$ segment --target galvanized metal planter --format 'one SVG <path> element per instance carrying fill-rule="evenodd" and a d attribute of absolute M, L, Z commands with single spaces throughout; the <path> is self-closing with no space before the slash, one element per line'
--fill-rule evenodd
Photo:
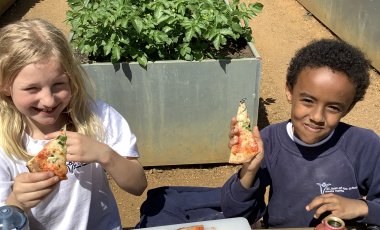
<path fill-rule="evenodd" d="M 255 57 L 229 60 L 179 61 L 162 61 L 150 62 L 145 70 L 137 63 L 123 63 L 113 64 L 109 63 L 83 64 L 84 68 L 94 81 L 97 88 L 97 96 L 115 107 L 128 121 L 138 140 L 138 145 L 142 156 L 140 160 L 144 166 L 198 164 L 227 162 L 229 154 L 228 143 L 228 134 L 231 117 L 235 115 L 240 99 L 247 98 L 249 113 L 252 119 L 252 123 L 256 125 L 259 101 L 259 87 L 261 72 L 261 61 L 257 52 L 252 44 L 249 44 Z"/>
<path fill-rule="evenodd" d="M 378 24 L 380 20 L 380 1 L 366 0 L 361 1 L 353 0 L 297 0 L 301 4 L 333 32 L 342 39 L 362 49 L 371 60 L 373 67 L 380 71 L 380 48 L 379 44 L 380 36 L 380 28 Z"/>

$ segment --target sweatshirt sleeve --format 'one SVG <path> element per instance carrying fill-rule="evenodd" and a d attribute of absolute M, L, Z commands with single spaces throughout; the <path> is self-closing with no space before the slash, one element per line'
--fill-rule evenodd
<path fill-rule="evenodd" d="M 380 226 L 380 159 L 380 137 L 372 131 L 371 132 L 361 133 L 362 141 L 356 142 L 356 145 L 351 147 L 358 152 L 360 152 L 355 159 L 354 167 L 356 167 L 358 182 L 359 189 L 366 192 L 363 193 L 366 198 L 365 200 L 368 206 L 368 215 L 359 221 L 361 222 L 372 225 Z M 359 149 L 355 149 L 356 146 Z"/>
<path fill-rule="evenodd" d="M 366 200 L 368 207 L 368 215 L 360 222 L 363 222 L 367 224 L 372 225 L 380 226 L 380 217 L 379 219 L 380 211 L 380 201 L 378 197 L 376 200 Z"/>
<path fill-rule="evenodd" d="M 228 218 L 235 217 L 244 217 L 252 224 L 259 220 L 264 214 L 266 209 L 266 205 L 264 199 L 266 188 L 265 183 L 259 183 L 261 182 L 259 178 L 263 173 L 263 169 L 260 169 L 257 174 L 258 176 L 255 180 L 254 186 L 249 189 L 244 188 L 240 182 L 239 175 L 240 171 L 234 175 L 228 180 L 226 182 L 222 188 L 221 201 L 221 205 L 224 216 Z"/>
<path fill-rule="evenodd" d="M 379 145 L 378 143 L 376 150 L 374 148 L 372 153 L 376 153 L 376 158 L 372 161 L 376 162 L 371 170 L 369 170 L 373 172 L 368 172 L 369 176 L 368 178 L 369 189 L 366 197 L 366 201 L 368 206 L 368 214 L 363 220 L 363 222 L 369 224 L 373 225 L 380 226 L 380 171 L 380 137 L 378 140 Z M 366 164 L 367 166 L 370 164 Z"/>

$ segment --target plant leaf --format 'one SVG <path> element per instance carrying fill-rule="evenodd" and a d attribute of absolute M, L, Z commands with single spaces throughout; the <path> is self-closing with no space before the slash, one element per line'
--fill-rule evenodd
<path fill-rule="evenodd" d="M 139 17 L 135 17 L 134 19 L 133 17 L 132 24 L 135 30 L 139 33 L 141 33 L 143 26 L 143 22 L 141 18 Z"/>

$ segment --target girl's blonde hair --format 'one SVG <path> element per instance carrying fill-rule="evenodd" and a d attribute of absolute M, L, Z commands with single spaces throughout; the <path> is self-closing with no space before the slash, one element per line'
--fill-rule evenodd
<path fill-rule="evenodd" d="M 88 90 L 92 89 L 91 84 L 87 85 L 90 81 L 85 72 L 75 58 L 68 41 L 63 33 L 57 28 L 45 20 L 39 19 L 32 19 L 15 22 L 0 29 L 0 145 L 7 155 L 13 159 L 21 159 L 26 160 L 31 158 L 26 151 L 23 141 L 26 127 L 25 117 L 18 111 L 14 105 L 11 97 L 5 94 L 5 90 L 10 87 L 18 74 L 25 66 L 53 57 L 57 57 L 69 79 L 72 95 L 70 102 L 66 110 L 69 115 L 69 122 L 71 122 L 77 132 L 96 138 L 103 138 L 104 132 L 99 119 L 92 111 L 90 107 L 94 102 Z"/>

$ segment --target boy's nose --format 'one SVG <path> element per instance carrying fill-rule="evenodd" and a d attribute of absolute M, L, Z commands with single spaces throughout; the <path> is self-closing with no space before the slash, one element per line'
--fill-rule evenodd
<path fill-rule="evenodd" d="M 317 108 L 314 108 L 310 114 L 310 118 L 315 122 L 324 122 L 324 115 L 323 108 L 315 107 Z"/>

